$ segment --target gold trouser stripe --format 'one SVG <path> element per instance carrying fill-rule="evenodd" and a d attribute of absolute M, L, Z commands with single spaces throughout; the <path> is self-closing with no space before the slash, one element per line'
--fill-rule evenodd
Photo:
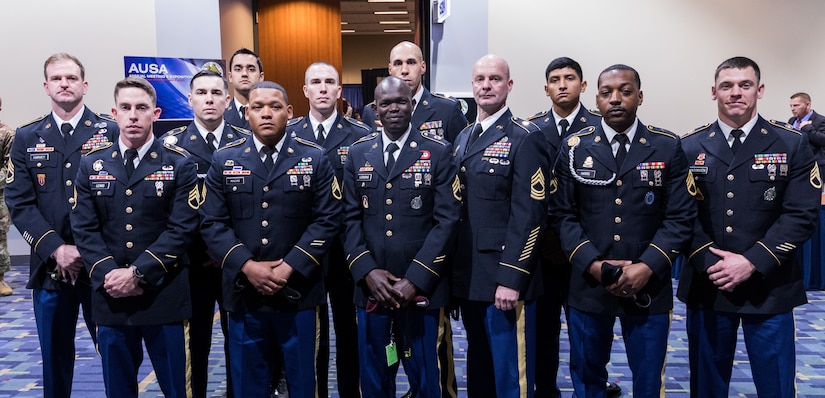
<path fill-rule="evenodd" d="M 712 241 L 705 244 L 698 248 L 694 251 L 688 256 L 688 260 L 692 259 L 693 257 L 701 251 L 713 244 L 713 241 Z"/>
<path fill-rule="evenodd" d="M 238 243 L 229 249 L 223 258 L 221 264 L 221 268 L 223 268 L 228 257 L 233 250 L 243 245 L 242 243 Z"/>
<path fill-rule="evenodd" d="M 307 251 L 302 248 L 299 246 L 295 245 L 294 247 L 301 251 L 302 252 L 312 260 L 316 265 L 320 265 L 320 264 L 316 258 Z"/>
<path fill-rule="evenodd" d="M 89 276 L 91 277 L 93 272 L 97 265 L 109 259 L 113 259 L 113 257 L 111 256 L 107 256 L 103 258 L 94 263 L 90 268 L 89 272 Z"/>
<path fill-rule="evenodd" d="M 672 268 L 673 264 L 671 260 L 667 254 L 661 248 L 656 245 L 652 243 L 650 243 L 650 246 L 654 248 L 660 252 L 667 260 L 670 266 L 671 266 Z"/>
<path fill-rule="evenodd" d="M 777 265 L 781 265 L 781 263 L 777 256 L 762 242 L 761 241 L 757 241 L 757 243 L 765 249 L 774 259 L 777 263 Z"/>
<path fill-rule="evenodd" d="M 527 353 L 526 330 L 526 317 L 524 305 L 524 301 L 518 301 L 515 308 L 516 318 L 516 332 L 517 350 L 518 370 L 519 392 L 519 397 L 523 398 L 527 398 Z"/>
<path fill-rule="evenodd" d="M 314 363 L 317 364 L 320 351 L 319 346 L 320 348 L 321 331 L 320 322 L 321 324 L 320 318 L 321 314 L 320 307 L 315 307 L 315 345 L 314 356 L 315 360 Z M 318 381 L 318 371 L 317 366 L 314 366 L 313 378 L 314 380 L 314 395 L 316 398 L 320 398 L 319 394 Z M 328 316 L 327 314 L 323 314 L 324 316 Z M 323 382 L 325 383 L 328 381 L 324 380 Z"/>
<path fill-rule="evenodd" d="M 51 233 L 57 233 L 53 230 L 48 230 L 40 237 L 34 245 L 33 247 L 33 251 L 37 252 L 37 248 L 39 244 L 44 238 L 46 236 L 50 234 Z"/>
<path fill-rule="evenodd" d="M 453 387 L 455 384 L 455 374 L 452 339 L 450 320 L 449 316 L 443 307 L 439 313 L 439 323 L 436 352 L 440 378 L 440 386 L 443 397 L 446 392 L 447 397 L 457 398 L 457 392 Z M 443 349 L 446 354 L 446 363 L 441 363 L 443 358 L 441 354 Z"/>
<path fill-rule="evenodd" d="M 183 328 L 185 344 L 184 343 L 185 357 L 185 380 L 186 384 L 185 389 L 187 398 L 193 398 L 192 370 L 191 352 L 190 329 L 190 325 L 189 320 L 183 320 Z"/>
<path fill-rule="evenodd" d="M 585 240 L 575 247 L 573 251 L 570 254 L 567 261 L 572 263 L 572 259 L 573 257 L 580 248 L 584 245 L 589 242 L 589 240 Z"/>
<path fill-rule="evenodd" d="M 663 364 L 662 362 L 660 381 L 660 398 L 665 398 L 665 371 L 667 364 L 667 355 L 665 355 Z M 673 316 L 673 311 L 671 310 L 668 314 L 669 318 L 668 325 L 668 332 L 667 336 L 669 336 L 671 331 Z"/>

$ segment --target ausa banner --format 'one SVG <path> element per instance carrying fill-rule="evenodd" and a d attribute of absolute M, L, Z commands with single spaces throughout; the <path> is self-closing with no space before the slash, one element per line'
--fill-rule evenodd
<path fill-rule="evenodd" d="M 181 58 L 149 57 L 125 56 L 124 61 L 125 76 L 135 76 L 144 78 L 151 83 L 157 92 L 158 100 L 158 105 L 162 110 L 160 120 L 170 120 L 193 119 L 193 113 L 188 103 L 189 83 L 192 77 L 199 71 L 203 69 L 210 69 L 224 75 L 225 65 L 224 60 Z"/>

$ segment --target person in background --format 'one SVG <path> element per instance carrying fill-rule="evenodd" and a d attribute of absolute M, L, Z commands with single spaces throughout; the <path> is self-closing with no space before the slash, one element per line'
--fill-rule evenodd
<path fill-rule="evenodd" d="M 14 130 L 0 120 L 0 154 L 3 162 L 0 168 L 0 296 L 9 296 L 13 294 L 13 290 L 9 284 L 5 281 L 5 274 L 10 271 L 10 265 L 11 265 L 8 247 L 7 234 L 10 227 L 10 216 L 5 201 L 5 183 L 8 172 L 11 147 L 14 139 Z M 0 98 L 0 111 L 2 111 L 2 98 Z"/>
<path fill-rule="evenodd" d="M 229 102 L 224 115 L 225 121 L 231 125 L 251 129 L 246 114 L 246 110 L 248 106 L 250 88 L 255 84 L 265 79 L 262 64 L 259 56 L 251 50 L 245 48 L 241 48 L 234 53 L 230 59 L 229 66 L 228 79 L 231 84 L 234 91 L 234 96 Z"/>
<path fill-rule="evenodd" d="M 817 163 L 822 171 L 825 166 L 825 116 L 819 114 L 812 109 L 811 104 L 811 97 L 806 93 L 801 92 L 793 94 L 790 98 L 790 106 L 793 116 L 788 121 L 788 125 L 803 132 L 807 137 L 812 147 Z"/>

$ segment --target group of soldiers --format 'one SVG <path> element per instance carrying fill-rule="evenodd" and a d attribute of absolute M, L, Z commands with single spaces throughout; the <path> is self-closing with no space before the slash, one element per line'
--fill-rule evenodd
<path fill-rule="evenodd" d="M 154 88 L 142 78 L 130 77 L 116 83 L 112 119 L 94 113 L 82 104 L 87 87 L 83 65 L 71 54 L 55 54 L 44 62 L 45 86 L 53 111 L 17 129 L 8 168 L 6 200 L 15 224 L 31 247 L 31 288 L 43 359 L 45 397 L 68 397 L 72 390 L 75 327 L 80 307 L 101 357 L 107 396 L 136 397 L 144 343 L 164 395 L 205 397 L 212 322 L 217 301 L 225 340 L 228 397 L 267 397 L 285 378 L 291 397 L 327 396 L 329 349 L 328 299 L 336 335 L 338 394 L 343 397 L 395 397 L 397 368 L 403 363 L 413 397 L 456 397 L 450 317 L 462 320 L 467 334 L 467 392 L 470 397 L 560 397 L 557 378 L 562 307 L 569 327 L 571 377 L 576 397 L 603 397 L 617 392 L 607 376 L 615 319 L 620 320 L 636 397 L 663 396 L 667 343 L 673 307 L 672 268 L 680 257 L 685 260 L 677 296 L 687 303 L 692 397 L 727 397 L 738 327 L 742 326 L 759 397 L 792 397 L 795 393 L 793 308 L 806 302 L 797 252 L 816 226 L 821 178 L 806 135 L 758 115 L 756 104 L 763 92 L 758 64 L 744 57 L 729 58 L 716 69 L 712 91 L 719 119 L 684 136 L 641 123 L 635 113 L 643 100 L 639 73 L 619 63 L 602 70 L 596 86 L 597 112 L 585 109 L 579 98 L 586 88 L 580 64 L 569 58 L 555 58 L 544 72 L 552 108 L 525 121 L 513 116 L 506 103 L 513 84 L 507 61 L 489 54 L 474 63 L 471 83 L 478 116 L 469 124 L 457 100 L 428 91 L 421 83 L 426 66 L 419 46 L 403 41 L 390 51 L 389 76 L 380 82 L 362 123 L 337 112 L 342 87 L 337 69 L 321 61 L 307 67 L 303 92 L 311 107 L 308 115 L 296 118 L 284 87 L 264 79 L 263 65 L 256 53 L 242 48 L 230 58 L 227 78 L 209 69 L 198 72 L 189 83 L 194 122 L 156 137 L 151 127 L 161 114 Z"/>

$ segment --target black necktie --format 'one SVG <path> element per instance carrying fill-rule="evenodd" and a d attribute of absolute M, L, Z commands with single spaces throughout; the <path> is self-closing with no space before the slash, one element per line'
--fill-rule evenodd
<path fill-rule="evenodd" d="M 64 140 L 65 141 L 69 141 L 68 140 L 71 136 L 71 132 L 73 128 L 71 124 L 67 122 L 66 122 L 62 124 L 60 128 L 62 136 Z"/>
<path fill-rule="evenodd" d="M 240 106 L 239 111 L 241 120 L 247 120 L 246 115 L 246 106 Z"/>
<path fill-rule="evenodd" d="M 136 149 L 127 149 L 125 152 L 125 166 L 128 178 L 129 177 L 130 179 L 136 169 L 134 160 L 138 157 L 138 153 Z"/>
<path fill-rule="evenodd" d="M 615 137 L 616 141 L 620 144 L 616 154 L 616 158 L 617 166 L 621 167 L 622 164 L 627 154 L 626 146 L 629 140 L 626 134 L 618 133 Z"/>
<path fill-rule="evenodd" d="M 465 148 L 465 153 L 473 144 L 480 136 L 482 132 L 482 127 L 480 123 L 476 123 L 468 140 L 467 145 Z"/>
<path fill-rule="evenodd" d="M 206 140 L 208 148 L 210 153 L 213 153 L 216 148 L 215 149 L 214 143 L 216 139 L 216 137 L 213 132 L 209 132 L 206 136 Z"/>
<path fill-rule="evenodd" d="M 393 156 L 394 152 L 398 150 L 399 148 L 397 144 L 393 142 L 387 146 L 386 151 L 388 155 L 386 163 L 386 168 L 388 172 L 388 173 L 392 171 L 392 169 L 395 163 L 395 157 Z"/>
<path fill-rule="evenodd" d="M 565 119 L 561 119 L 558 124 L 561 128 L 560 133 L 560 137 L 565 138 L 567 134 L 569 125 L 569 122 Z"/>
<path fill-rule="evenodd" d="M 734 138 L 731 148 L 734 154 L 738 151 L 741 146 L 742 146 L 741 137 L 744 133 L 744 131 L 740 129 L 736 129 L 731 131 L 731 134 Z"/>
<path fill-rule="evenodd" d="M 267 171 L 271 171 L 274 165 L 274 161 L 272 156 L 275 151 L 274 147 L 267 146 L 263 146 L 261 151 L 264 155 L 263 163 Z"/>
<path fill-rule="evenodd" d="M 324 132 L 325 132 L 323 125 L 319 124 L 318 128 L 317 129 L 317 137 L 316 141 L 318 145 L 323 147 L 325 140 Z"/>

